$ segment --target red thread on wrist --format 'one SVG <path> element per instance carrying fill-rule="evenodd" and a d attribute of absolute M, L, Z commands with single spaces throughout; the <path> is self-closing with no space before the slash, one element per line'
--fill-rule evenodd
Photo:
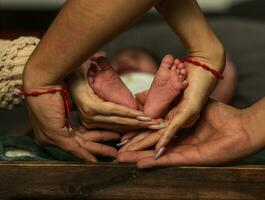
<path fill-rule="evenodd" d="M 52 88 L 46 91 L 40 92 L 36 91 L 30 92 L 26 92 L 23 87 L 24 86 L 20 87 L 21 96 L 22 94 L 24 97 L 31 96 L 37 96 L 45 94 L 52 94 L 57 92 L 61 92 L 63 99 L 65 111 L 65 122 L 67 127 L 70 131 L 72 130 L 72 126 L 70 116 L 71 108 L 68 97 L 68 88 L 66 83 L 65 82 L 62 89 L 58 89 Z"/>
<path fill-rule="evenodd" d="M 205 64 L 203 64 L 198 61 L 196 61 L 192 59 L 189 56 L 188 58 L 184 58 L 179 61 L 183 63 L 186 62 L 187 62 L 203 68 L 204 69 L 210 72 L 214 75 L 219 79 L 223 80 L 224 78 L 223 74 L 219 72 Z"/>

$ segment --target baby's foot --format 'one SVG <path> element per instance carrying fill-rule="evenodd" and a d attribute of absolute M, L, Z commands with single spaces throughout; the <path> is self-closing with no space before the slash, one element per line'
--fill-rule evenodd
<path fill-rule="evenodd" d="M 187 73 L 182 63 L 177 59 L 174 60 L 174 57 L 170 55 L 166 55 L 163 59 L 161 63 L 160 67 L 156 74 L 155 78 L 152 84 L 145 103 L 144 108 L 144 113 L 148 116 L 153 118 L 157 118 L 161 117 L 165 113 L 172 102 L 180 93 L 184 89 L 187 87 L 188 83 L 186 79 Z"/>
<path fill-rule="evenodd" d="M 134 98 L 132 94 L 129 90 L 121 80 L 118 75 L 113 69 L 110 63 L 106 58 L 102 57 L 99 57 L 96 62 L 92 62 L 88 72 L 88 82 L 91 87 L 97 95 L 107 101 L 110 101 L 130 108 L 137 109 L 138 107 L 137 101 Z"/>

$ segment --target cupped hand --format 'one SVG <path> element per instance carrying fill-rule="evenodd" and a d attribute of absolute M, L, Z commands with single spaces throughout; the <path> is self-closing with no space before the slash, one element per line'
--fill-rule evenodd
<path fill-rule="evenodd" d="M 166 118 L 168 121 L 168 125 L 164 131 L 156 146 L 156 150 L 157 152 L 166 146 L 170 141 L 177 133 L 180 129 L 190 127 L 199 119 L 201 111 L 205 104 L 215 87 L 217 83 L 217 78 L 211 73 L 202 68 L 189 63 L 183 63 L 186 69 L 188 74 L 187 79 L 189 84 L 184 93 L 178 104 L 169 112 Z M 192 59 L 195 60 L 200 61 L 203 63 L 212 66 L 211 64 L 208 64 L 206 60 L 202 60 L 196 57 Z"/>
<path fill-rule="evenodd" d="M 257 151 L 262 147 L 260 144 L 255 144 L 255 135 L 247 131 L 244 127 L 244 123 L 248 121 L 243 111 L 221 103 L 212 101 L 207 104 L 207 105 L 193 131 L 187 134 L 184 138 L 177 140 L 171 142 L 163 155 L 157 160 L 154 158 L 155 150 L 136 151 L 124 151 L 118 154 L 117 160 L 120 162 L 130 162 L 135 163 L 136 161 L 139 168 L 148 168 L 158 166 L 198 165 L 214 165 L 226 163 L 241 158 Z"/>
<path fill-rule="evenodd" d="M 66 151 L 71 153 L 82 160 L 95 162 L 97 160 L 94 154 L 98 154 L 106 156 L 115 157 L 117 153 L 116 149 L 102 144 L 96 143 L 105 140 L 115 140 L 119 139 L 120 135 L 116 133 L 108 131 L 89 131 L 81 127 L 73 129 L 74 137 L 70 133 L 68 129 L 65 125 L 65 111 L 62 97 L 60 93 L 58 93 L 29 97 L 26 98 L 26 103 L 29 113 L 30 120 L 34 131 L 34 135 L 37 142 L 42 145 L 51 144 L 61 148 Z M 37 88 L 33 90 L 41 91 L 45 91 L 45 88 Z M 57 85 L 52 88 L 60 88 L 61 86 Z M 30 90 L 28 87 L 27 89 L 29 92 Z"/>
<path fill-rule="evenodd" d="M 147 128 L 158 128 L 155 126 L 160 124 L 161 120 L 153 120 L 150 118 L 145 116 L 142 111 L 133 109 L 117 104 L 111 102 L 105 101 L 97 95 L 95 93 L 88 83 L 87 77 L 87 73 L 90 65 L 87 63 L 81 66 L 80 69 L 71 74 L 69 78 L 69 87 L 71 94 L 73 100 L 77 106 L 81 122 L 87 129 L 101 128 L 109 130 L 120 131 L 124 132 L 127 131 L 140 129 Z M 86 62 L 90 62 L 89 60 Z"/>
<path fill-rule="evenodd" d="M 204 105 L 217 83 L 217 79 L 214 75 L 207 71 L 199 67 L 189 63 L 184 63 L 185 67 L 187 71 L 187 78 L 189 85 L 184 91 L 183 95 L 180 99 L 177 105 L 174 106 L 166 116 L 167 126 L 163 131 L 159 131 L 154 133 L 147 136 L 141 141 L 134 144 L 134 149 L 138 150 L 149 147 L 156 144 L 156 152 L 163 151 L 172 138 L 175 137 L 180 129 L 190 127 L 199 119 L 201 111 Z M 146 98 L 147 92 L 138 95 L 137 97 L 139 102 L 143 104 Z M 193 59 L 201 62 L 207 64 L 206 60 L 202 60 L 199 58 L 193 57 Z M 212 66 L 211 63 L 207 65 Z"/>

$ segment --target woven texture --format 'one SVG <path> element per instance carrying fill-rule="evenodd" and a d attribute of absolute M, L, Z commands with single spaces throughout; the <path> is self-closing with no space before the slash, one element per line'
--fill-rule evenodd
<path fill-rule="evenodd" d="M 25 65 L 29 57 L 37 45 L 39 41 L 39 39 L 32 37 L 21 37 L 12 41 L 8 41 L 0 40 L 0 108 L 13 109 L 15 105 L 21 104 L 23 97 L 21 97 L 19 87 L 22 83 L 22 73 Z"/>

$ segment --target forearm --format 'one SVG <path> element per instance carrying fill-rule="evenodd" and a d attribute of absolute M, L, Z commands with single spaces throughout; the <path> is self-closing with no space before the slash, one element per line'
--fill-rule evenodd
<path fill-rule="evenodd" d="M 218 69 L 222 70 L 224 66 L 224 50 L 222 45 L 207 23 L 196 0 L 164 0 L 156 7 L 159 12 L 167 21 L 173 30 L 180 38 L 183 42 L 187 49 L 189 56 L 197 57 L 202 59 L 205 59 Z"/>
<path fill-rule="evenodd" d="M 264 96 L 262 99 L 250 107 L 242 110 L 242 116 L 241 114 L 242 124 L 243 126 L 245 131 L 249 133 L 247 134 L 250 135 L 251 143 L 253 144 L 253 148 L 264 148 L 265 146 L 265 98 Z"/>
<path fill-rule="evenodd" d="M 23 82 L 24 80 L 24 87 L 35 85 L 50 85 L 57 84 L 76 68 L 80 66 L 82 62 L 115 36 L 125 29 L 133 23 L 150 8 L 156 3 L 156 0 L 147 0 L 135 3 L 135 0 L 115 0 L 111 1 L 107 0 L 96 1 L 90 0 L 69 0 L 56 18 L 38 46 L 30 58 L 25 68 Z"/>

